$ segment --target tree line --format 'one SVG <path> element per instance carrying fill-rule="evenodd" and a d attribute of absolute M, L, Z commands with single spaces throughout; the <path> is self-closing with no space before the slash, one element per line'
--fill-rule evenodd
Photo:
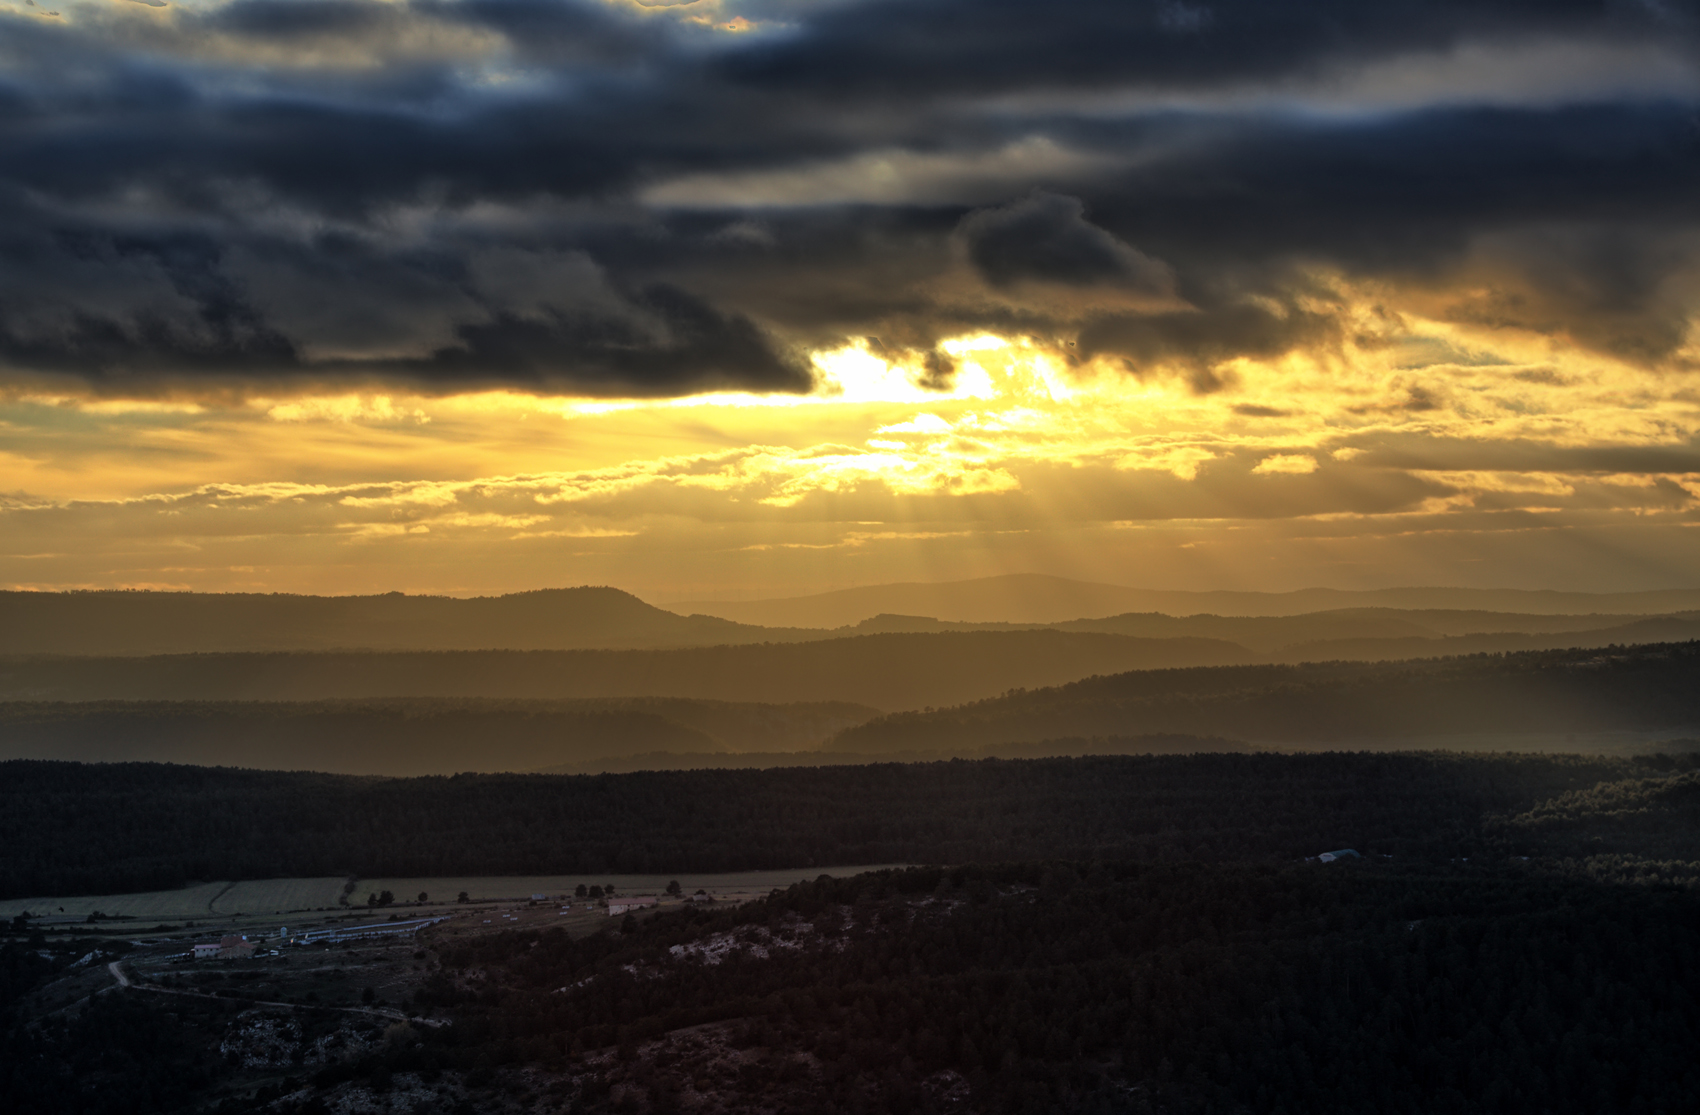
<path fill-rule="evenodd" d="M 1628 759 L 1569 756 L 1343 752 L 1316 754 L 1229 753 L 966 761 L 756 770 L 704 770 L 585 776 L 491 774 L 393 779 L 147 764 L 0 762 L 0 897 L 117 893 L 171 888 L 195 880 L 322 876 L 403 877 L 502 874 L 684 873 L 808 867 L 838 863 L 989 862 L 1042 858 L 1178 861 L 1291 860 L 1346 846 L 1372 853 L 1439 860 L 1482 854 L 1570 855 L 1570 849 L 1637 854 L 1648 837 L 1626 829 L 1627 844 L 1610 845 L 1563 827 L 1502 823 L 1568 794 L 1634 778 L 1677 779 L 1700 762 L 1693 757 Z M 1660 853 L 1694 861 L 1695 828 L 1656 833 Z"/>

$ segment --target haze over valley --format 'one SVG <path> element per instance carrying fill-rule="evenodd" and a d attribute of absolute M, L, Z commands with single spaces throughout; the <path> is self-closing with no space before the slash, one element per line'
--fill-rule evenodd
<path fill-rule="evenodd" d="M 1593 614 L 1362 607 L 1262 616 L 1122 614 L 1041 624 L 1002 619 L 977 623 L 881 613 L 838 628 L 765 628 L 667 612 L 612 588 L 576 588 L 473 601 L 430 597 L 312 598 L 133 593 L 0 596 L 12 653 L 0 661 L 0 758 L 146 761 L 397 776 L 507 771 L 577 772 L 834 763 L 984 755 L 1183 752 L 1227 746 L 1276 748 L 1457 746 L 1576 751 L 1643 751 L 1700 736 L 1700 708 L 1691 695 L 1700 612 L 1647 615 L 1606 610 L 1646 605 L 1648 597 L 1592 597 Z M 942 613 L 969 597 L 1019 616 L 1028 603 L 1003 595 L 1007 581 L 938 585 Z M 917 599 L 908 585 L 866 591 L 864 607 Z M 1496 602 L 1571 603 L 1574 599 L 1500 593 Z M 535 649 L 442 649 L 498 646 L 507 639 Z M 1075 589 L 1049 578 L 1046 591 Z M 311 649 L 322 640 L 351 649 Z"/>

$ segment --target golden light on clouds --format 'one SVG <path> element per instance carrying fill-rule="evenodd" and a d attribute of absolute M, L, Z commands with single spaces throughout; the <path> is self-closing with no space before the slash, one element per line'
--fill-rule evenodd
<path fill-rule="evenodd" d="M 1308 583 L 1388 583 L 1440 567 L 1443 581 L 1503 583 L 1518 568 L 1557 580 L 1610 554 L 1624 583 L 1675 576 L 1693 551 L 1700 479 L 1689 448 L 1700 429 L 1700 403 L 1685 377 L 1640 369 L 1545 340 L 1482 334 L 1408 317 L 1361 342 L 1234 364 L 1229 388 L 1200 394 L 1183 369 L 1134 376 L 1112 361 L 1075 359 L 1068 340 L 966 333 L 938 346 L 956 363 L 942 383 L 918 356 L 863 339 L 811 355 L 817 386 L 810 395 L 710 394 L 663 400 L 590 400 L 499 391 L 432 396 L 398 391 L 140 401 L 19 394 L 4 403 L 4 581 L 34 587 L 138 585 L 215 589 L 504 591 L 542 584 L 613 582 L 653 594 L 795 592 L 844 583 L 1041 569 L 1127 582 L 1279 588 Z"/>
<path fill-rule="evenodd" d="M 1173 587 L 1435 584 L 1624 588 L 1695 584 L 1700 433 L 1700 225 L 1695 216 L 1695 26 L 1667 5 L 1461 6 L 1071 5 L 1031 15 L 994 4 L 750 4 L 740 0 L 570 0 L 542 5 L 280 0 L 0 0 L 7 123 L 0 137 L 0 584 L 482 592 L 594 581 L 682 599 L 1024 570 Z"/>

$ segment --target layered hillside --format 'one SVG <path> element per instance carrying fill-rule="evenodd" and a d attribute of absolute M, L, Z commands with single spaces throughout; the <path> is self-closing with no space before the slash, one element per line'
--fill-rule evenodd
<path fill-rule="evenodd" d="M 44 759 L 110 763 L 140 761 L 361 775 L 411 776 L 532 770 L 556 766 L 591 771 L 620 766 L 631 755 L 665 755 L 672 764 L 696 765 L 707 755 L 737 752 L 740 756 L 811 751 L 838 731 L 877 715 L 874 709 L 845 703 L 762 704 L 656 699 L 499 702 L 484 700 L 417 699 L 404 701 L 0 703 L 0 760 Z"/>
<path fill-rule="evenodd" d="M 836 749 L 875 752 L 977 747 L 1060 737 L 1183 733 L 1292 744 L 1428 739 L 1477 734 L 1506 736 L 1624 731 L 1691 732 L 1700 722 L 1700 642 L 1594 650 L 1571 650 L 1447 658 L 1398 663 L 1327 663 L 1127 672 L 940 710 L 893 714 L 844 731 L 831 746 Z"/>
<path fill-rule="evenodd" d="M 751 702 L 849 701 L 888 711 L 959 703 L 992 696 L 1011 688 L 1055 685 L 1093 674 L 1165 666 L 1228 664 L 1253 658 L 1237 644 L 1195 639 L 1140 639 L 1117 635 L 1038 630 L 1001 633 L 886 634 L 807 642 L 662 650 L 347 652 L 267 654 L 199 654 L 141 657 L 0 659 L 0 700 L 316 700 L 371 697 L 488 697 L 493 698 L 678 697 Z"/>

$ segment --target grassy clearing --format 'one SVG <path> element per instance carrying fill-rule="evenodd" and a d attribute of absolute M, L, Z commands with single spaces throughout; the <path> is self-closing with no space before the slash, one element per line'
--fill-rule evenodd
<path fill-rule="evenodd" d="M 389 889 L 399 902 L 412 903 L 421 891 L 429 893 L 428 907 L 455 905 L 459 892 L 466 891 L 472 901 L 526 901 L 534 892 L 556 897 L 572 894 L 578 884 L 613 886 L 623 895 L 657 895 L 675 878 L 687 894 L 701 888 L 723 899 L 750 897 L 824 874 L 843 877 L 901 864 L 836 866 L 769 871 L 693 875 L 505 876 L 359 879 L 349 905 L 356 911 L 364 909 L 366 897 Z M 96 896 L 50 896 L 0 901 L 0 918 L 11 918 L 24 911 L 55 919 L 84 918 L 94 911 L 151 922 L 231 917 L 238 914 L 261 917 L 325 907 L 337 909 L 345 879 L 338 877 L 209 883 L 174 891 Z"/>

